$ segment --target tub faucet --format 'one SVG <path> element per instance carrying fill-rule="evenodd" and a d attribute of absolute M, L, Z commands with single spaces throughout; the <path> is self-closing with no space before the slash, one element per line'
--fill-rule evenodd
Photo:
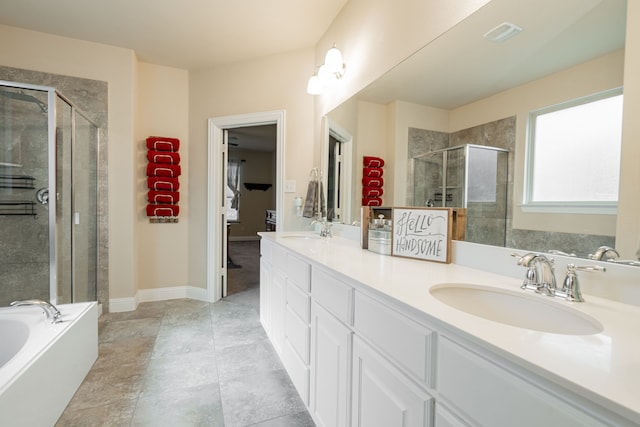
<path fill-rule="evenodd" d="M 9 304 L 14 307 L 21 306 L 29 306 L 33 305 L 38 306 L 42 308 L 47 318 L 51 320 L 51 323 L 58 323 L 62 322 L 61 313 L 54 305 L 49 302 L 37 299 L 28 300 L 14 301 Z"/>

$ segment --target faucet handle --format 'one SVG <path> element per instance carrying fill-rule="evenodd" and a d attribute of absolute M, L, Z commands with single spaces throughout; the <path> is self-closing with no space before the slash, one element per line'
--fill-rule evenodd
<path fill-rule="evenodd" d="M 556 292 L 557 296 L 564 297 L 567 301 L 578 302 L 582 302 L 585 300 L 582 296 L 577 275 L 577 271 L 602 272 L 606 271 L 606 267 L 596 266 L 578 266 L 571 263 L 567 265 L 567 273 L 563 283 L 562 289 Z"/>
<path fill-rule="evenodd" d="M 510 256 L 518 258 L 517 264 L 528 269 L 525 275 L 525 278 L 521 286 L 521 289 L 530 290 L 537 290 L 538 286 L 538 277 L 535 264 L 532 261 L 536 259 L 537 255 L 533 253 L 528 253 L 524 255 L 513 253 Z"/>

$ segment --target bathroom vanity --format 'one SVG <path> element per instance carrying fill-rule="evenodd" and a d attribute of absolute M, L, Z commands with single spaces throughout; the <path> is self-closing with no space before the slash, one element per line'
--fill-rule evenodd
<path fill-rule="evenodd" d="M 433 426 L 437 427 L 504 426 L 640 426 L 640 347 L 636 336 L 640 326 L 640 308 L 590 296 L 584 304 L 557 301 L 519 289 L 523 280 L 453 264 L 443 264 L 379 255 L 360 248 L 359 242 L 339 237 L 329 239 L 306 233 L 261 233 L 260 321 L 318 427 Z M 451 306 L 444 298 L 468 298 L 465 289 L 488 291 L 502 308 L 513 305 L 513 315 L 528 321 L 540 308 L 553 310 L 525 327 L 511 326 L 508 313 L 504 321 L 490 320 Z M 554 321 L 555 312 L 572 317 L 579 326 L 577 330 Z M 521 304 L 520 293 L 527 294 Z"/>

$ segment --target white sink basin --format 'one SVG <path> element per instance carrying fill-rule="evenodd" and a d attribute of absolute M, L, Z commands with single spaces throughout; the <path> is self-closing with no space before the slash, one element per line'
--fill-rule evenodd
<path fill-rule="evenodd" d="M 432 287 L 429 292 L 440 301 L 458 310 L 493 321 L 516 327 L 545 332 L 568 335 L 589 335 L 603 332 L 603 326 L 595 319 L 576 310 L 563 306 L 561 302 L 546 300 L 544 296 L 510 291 L 484 286 L 465 284 L 444 284 Z"/>

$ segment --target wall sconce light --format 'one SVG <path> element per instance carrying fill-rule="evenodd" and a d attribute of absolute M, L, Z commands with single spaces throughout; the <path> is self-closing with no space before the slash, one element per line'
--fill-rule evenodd
<path fill-rule="evenodd" d="M 343 60 L 342 54 L 335 44 L 328 50 L 323 64 L 319 67 L 317 67 L 313 75 L 309 79 L 307 87 L 307 92 L 313 95 L 317 95 L 322 93 L 325 87 L 333 78 L 338 79 L 342 78 L 346 70 L 346 66 Z"/>

